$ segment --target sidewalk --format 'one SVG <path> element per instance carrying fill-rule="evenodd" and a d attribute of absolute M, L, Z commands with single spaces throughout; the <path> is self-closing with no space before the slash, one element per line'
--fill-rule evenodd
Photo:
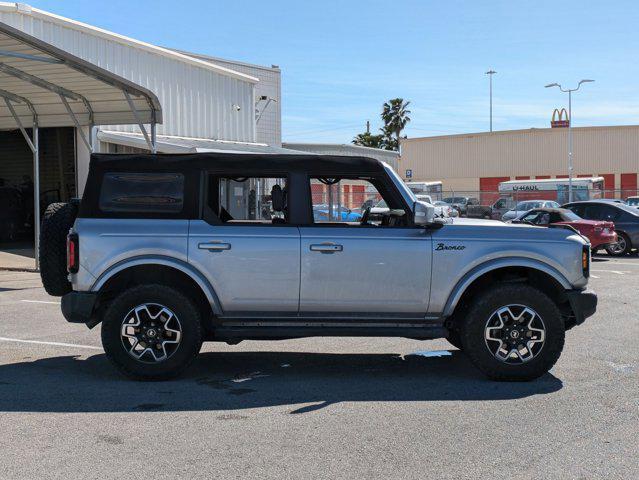
<path fill-rule="evenodd" d="M 0 250 L 0 270 L 36 271 L 35 268 L 34 252 L 33 248 L 26 247 L 28 248 L 9 248 Z"/>

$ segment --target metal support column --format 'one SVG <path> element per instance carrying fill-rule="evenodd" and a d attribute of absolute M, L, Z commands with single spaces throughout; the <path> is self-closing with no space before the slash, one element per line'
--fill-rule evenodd
<path fill-rule="evenodd" d="M 0 96 L 2 96 L 18 127 L 33 154 L 33 159 L 34 207 L 33 223 L 34 225 L 34 246 L 35 268 L 39 270 L 39 247 L 40 225 L 40 203 L 39 199 L 40 195 L 39 162 L 39 146 L 38 123 L 37 115 L 32 105 L 25 100 L 23 101 L 29 108 L 32 114 L 33 121 L 32 128 L 32 138 L 30 138 L 24 127 L 20 118 L 11 103 L 10 98 L 14 100 L 20 97 L 12 96 L 7 92 L 4 93 L 0 92 Z"/>

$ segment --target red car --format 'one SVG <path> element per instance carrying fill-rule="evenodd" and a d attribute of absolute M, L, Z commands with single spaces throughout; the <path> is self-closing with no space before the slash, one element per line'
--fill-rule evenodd
<path fill-rule="evenodd" d="M 528 223 L 540 226 L 559 225 L 568 225 L 576 229 L 581 234 L 589 239 L 593 251 L 603 248 L 607 245 L 617 243 L 617 236 L 614 223 L 610 221 L 590 220 L 583 219 L 570 210 L 561 208 L 537 208 L 529 211 L 519 216 L 513 223 Z"/>

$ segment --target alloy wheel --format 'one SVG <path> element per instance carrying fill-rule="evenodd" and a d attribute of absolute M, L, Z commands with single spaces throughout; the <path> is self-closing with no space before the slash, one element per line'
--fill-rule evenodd
<path fill-rule="evenodd" d="M 499 361 L 510 364 L 519 364 L 528 362 L 537 356 L 542 349 L 546 338 L 546 330 L 543 320 L 536 311 L 524 305 L 512 304 L 499 308 L 491 314 L 485 326 L 485 344 L 491 354 Z"/>
<path fill-rule="evenodd" d="M 124 318 L 121 327 L 121 342 L 128 354 L 138 361 L 145 363 L 159 363 L 168 359 L 177 351 L 182 337 L 182 327 L 175 313 L 165 306 L 154 303 L 145 303 L 130 310 Z"/>

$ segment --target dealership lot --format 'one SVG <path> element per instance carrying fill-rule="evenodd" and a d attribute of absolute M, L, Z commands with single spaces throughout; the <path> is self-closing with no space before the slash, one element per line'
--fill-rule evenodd
<path fill-rule="evenodd" d="M 591 285 L 599 295 L 599 311 L 582 326 L 569 332 L 564 353 L 551 373 L 531 383 L 496 383 L 485 380 L 458 351 L 442 340 L 422 342 L 404 339 L 324 338 L 276 342 L 244 342 L 235 346 L 209 343 L 185 378 L 173 382 L 137 383 L 122 378 L 108 363 L 100 347 L 99 331 L 64 322 L 59 309 L 59 299 L 45 294 L 35 273 L 0 271 L 0 422 L 2 426 L 0 470 L 4 478 L 117 478 L 209 478 L 214 475 L 230 478 L 425 478 L 460 478 L 489 476 L 520 478 L 635 478 L 639 477 L 637 432 L 639 428 L 639 314 L 639 258 L 635 256 L 616 259 L 601 255 L 593 260 Z"/>

